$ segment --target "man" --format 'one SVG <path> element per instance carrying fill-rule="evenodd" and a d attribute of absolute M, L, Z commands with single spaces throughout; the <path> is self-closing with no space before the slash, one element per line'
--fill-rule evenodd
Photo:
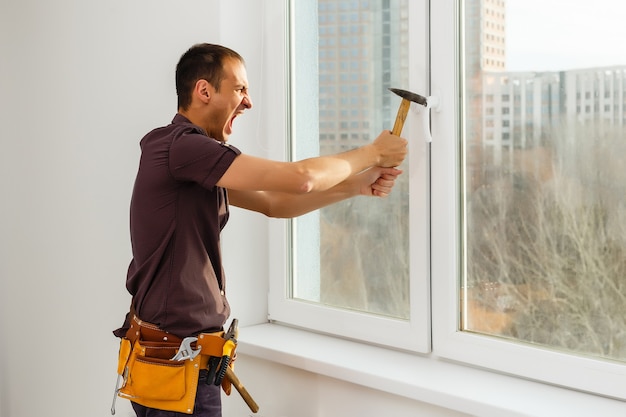
<path fill-rule="evenodd" d="M 244 61 L 236 52 L 219 45 L 200 44 L 192 47 L 181 57 L 176 69 L 176 86 L 178 97 L 178 111 L 171 124 L 148 133 L 141 141 L 142 154 L 131 203 L 131 236 L 133 255 L 127 278 L 127 287 L 132 296 L 133 314 L 128 314 L 123 327 L 113 332 L 120 337 L 124 336 L 133 315 L 167 333 L 180 338 L 220 330 L 231 312 L 225 296 L 225 281 L 220 252 L 220 232 L 227 222 L 229 204 L 258 212 L 270 217 L 290 218 L 357 195 L 384 197 L 390 192 L 400 171 L 396 168 L 407 155 L 407 141 L 384 130 L 372 143 L 344 153 L 294 162 L 280 162 L 250 156 L 227 144 L 235 119 L 252 107 Z M 222 416 L 219 386 L 201 383 L 198 387 L 194 416 Z M 139 417 L 171 416 L 176 414 L 132 404 Z"/>

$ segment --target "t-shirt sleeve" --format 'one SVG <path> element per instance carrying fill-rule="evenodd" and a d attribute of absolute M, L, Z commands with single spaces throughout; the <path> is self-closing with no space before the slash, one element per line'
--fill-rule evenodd
<path fill-rule="evenodd" d="M 177 135 L 172 142 L 169 154 L 169 165 L 171 174 L 176 180 L 195 182 L 208 189 L 213 188 L 235 159 L 241 153 L 237 148 L 222 143 L 206 136 L 194 132 Z"/>

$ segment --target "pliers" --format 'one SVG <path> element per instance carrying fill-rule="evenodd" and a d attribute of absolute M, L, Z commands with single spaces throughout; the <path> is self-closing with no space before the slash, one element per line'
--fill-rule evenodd
<path fill-rule="evenodd" d="M 208 373 L 206 383 L 208 386 L 212 383 L 217 386 L 221 384 L 232 359 L 233 353 L 236 347 L 238 332 L 238 320 L 234 317 L 228 330 L 224 336 L 225 342 L 223 348 L 223 353 L 222 357 L 210 357 L 208 364 Z"/>

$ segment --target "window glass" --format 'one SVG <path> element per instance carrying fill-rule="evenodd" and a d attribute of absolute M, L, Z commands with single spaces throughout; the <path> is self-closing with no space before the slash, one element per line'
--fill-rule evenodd
<path fill-rule="evenodd" d="M 294 76 L 293 100 L 295 104 L 293 158 L 297 159 L 340 152 L 371 142 L 383 130 L 392 128 L 400 100 L 389 91 L 390 87 L 402 88 L 408 84 L 407 0 L 358 1 L 335 0 L 293 1 L 295 21 Z M 404 319 L 409 319 L 409 284 L 408 167 L 403 164 L 404 172 L 391 195 L 385 199 L 358 197 L 298 218 L 292 222 L 292 243 L 294 248 L 291 293 L 291 298 L 330 306 Z"/>
<path fill-rule="evenodd" d="M 611 0 L 582 1 L 504 0 L 468 0 L 464 1 L 463 183 L 464 273 L 462 284 L 461 330 L 526 342 L 568 352 L 626 362 L 626 180 L 624 166 L 626 159 L 626 59 L 615 41 L 626 39 L 626 31 L 615 8 L 624 8 Z"/>

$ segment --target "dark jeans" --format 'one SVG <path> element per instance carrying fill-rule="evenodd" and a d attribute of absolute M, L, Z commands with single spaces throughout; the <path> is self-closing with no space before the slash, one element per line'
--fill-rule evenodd
<path fill-rule="evenodd" d="M 211 384 L 207 386 L 206 381 L 207 370 L 202 370 L 200 374 L 194 410 L 192 415 L 150 408 L 131 402 L 133 409 L 138 417 L 186 417 L 190 416 L 197 417 L 222 417 L 221 406 L 221 387 Z"/>

